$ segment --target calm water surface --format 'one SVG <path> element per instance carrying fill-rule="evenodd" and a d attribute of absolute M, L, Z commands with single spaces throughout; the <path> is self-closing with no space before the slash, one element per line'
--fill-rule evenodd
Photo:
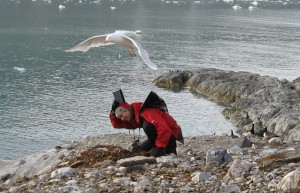
<path fill-rule="evenodd" d="M 187 7 L 148 7 L 140 6 L 128 8 L 123 7 L 113 11 L 99 7 L 68 7 L 61 12 L 56 6 L 40 6 L 24 7 L 18 6 L 0 7 L 0 147 L 0 158 L 16 158 L 49 148 L 84 136 L 127 131 L 113 129 L 108 119 L 112 101 L 112 92 L 122 87 L 127 102 L 143 101 L 151 90 L 156 92 L 167 102 L 170 112 L 182 127 L 185 136 L 227 132 L 234 127 L 226 121 L 221 112 L 223 107 L 191 93 L 187 90 L 174 92 L 155 87 L 152 82 L 155 77 L 170 70 L 192 69 L 206 67 L 238 71 L 247 71 L 287 79 L 291 81 L 300 76 L 300 43 L 300 12 L 296 10 L 241 10 Z M 158 65 L 158 70 L 154 71 L 144 65 L 140 59 L 129 57 L 125 50 L 116 46 L 94 49 L 84 53 L 66 53 L 65 50 L 93 35 L 110 33 L 116 30 L 142 30 L 144 33 L 136 38 L 148 52 L 152 61 Z"/>

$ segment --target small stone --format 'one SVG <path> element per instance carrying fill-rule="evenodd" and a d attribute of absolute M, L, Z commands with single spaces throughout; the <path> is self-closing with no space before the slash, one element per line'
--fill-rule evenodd
<path fill-rule="evenodd" d="M 283 144 L 282 140 L 279 138 L 271 138 L 268 142 L 269 144 L 274 145 L 279 145 Z"/>
<path fill-rule="evenodd" d="M 51 178 L 60 178 L 64 176 L 68 176 L 73 174 L 77 171 L 73 168 L 69 167 L 63 167 L 65 168 L 60 168 L 56 170 L 51 173 Z"/>
<path fill-rule="evenodd" d="M 147 163 L 152 164 L 156 163 L 156 159 L 153 157 L 137 156 L 133 157 L 117 160 L 119 161 L 116 162 L 122 166 L 126 167 L 136 165 L 141 165 Z"/>
<path fill-rule="evenodd" d="M 89 188 L 87 189 L 82 191 L 82 193 L 97 193 L 99 192 L 95 189 L 93 188 Z"/>

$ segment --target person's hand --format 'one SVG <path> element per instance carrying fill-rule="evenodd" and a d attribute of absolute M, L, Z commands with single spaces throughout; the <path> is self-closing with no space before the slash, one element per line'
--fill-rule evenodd
<path fill-rule="evenodd" d="M 131 150 L 132 153 L 138 153 L 143 151 L 139 145 L 135 144 L 133 144 Z"/>
<path fill-rule="evenodd" d="M 116 109 L 119 105 L 120 103 L 118 101 L 114 100 L 112 104 L 111 112 L 113 115 Z"/>
<path fill-rule="evenodd" d="M 159 148 L 155 147 L 150 151 L 152 152 L 150 152 L 152 156 L 157 157 L 158 157 L 162 156 L 166 154 L 166 149 L 164 148 Z"/>

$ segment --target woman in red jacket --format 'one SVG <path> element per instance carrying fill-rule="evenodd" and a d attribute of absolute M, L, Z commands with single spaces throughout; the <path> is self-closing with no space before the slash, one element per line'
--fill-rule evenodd
<path fill-rule="evenodd" d="M 166 112 L 160 108 L 150 104 L 146 100 L 144 103 L 140 102 L 136 102 L 131 104 L 125 103 L 120 104 L 116 101 L 114 101 L 110 115 L 110 119 L 113 127 L 116 128 L 124 128 L 131 129 L 142 128 L 147 136 L 148 139 L 137 146 L 144 151 L 151 151 L 151 153 L 154 157 L 158 157 L 167 154 L 173 153 L 177 155 L 176 147 L 176 139 L 180 139 L 183 140 L 180 128 L 174 119 Z"/>

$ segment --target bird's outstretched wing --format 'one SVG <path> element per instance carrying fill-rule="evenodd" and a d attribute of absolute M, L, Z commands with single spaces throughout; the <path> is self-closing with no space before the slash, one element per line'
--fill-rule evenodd
<path fill-rule="evenodd" d="M 157 66 L 151 61 L 147 52 L 143 49 L 141 45 L 134 40 L 124 35 L 121 35 L 125 38 L 132 42 L 135 47 L 138 51 L 139 54 L 143 60 L 146 64 L 147 65 L 152 69 L 155 70 L 157 70 Z"/>
<path fill-rule="evenodd" d="M 67 50 L 65 51 L 68 52 L 80 51 L 84 52 L 88 51 L 90 48 L 103 46 L 108 45 L 115 44 L 111 42 L 106 42 L 104 45 L 104 42 L 108 34 L 105 35 L 100 35 L 91 37 L 85 40 L 74 47 Z"/>

